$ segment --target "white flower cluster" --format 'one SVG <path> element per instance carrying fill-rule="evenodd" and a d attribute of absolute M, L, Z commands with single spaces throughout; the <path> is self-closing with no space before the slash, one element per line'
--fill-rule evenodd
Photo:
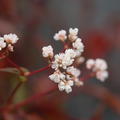
<path fill-rule="evenodd" d="M 107 69 L 108 67 L 106 61 L 102 59 L 98 58 L 96 60 L 92 59 L 87 60 L 86 64 L 86 68 L 88 69 L 92 69 L 91 70 L 96 73 L 96 78 L 100 80 L 101 81 L 105 81 L 106 78 L 108 78 L 108 73 Z"/>
<path fill-rule="evenodd" d="M 54 38 L 57 42 L 59 40 L 63 41 L 67 39 L 66 32 L 65 30 L 62 30 L 60 31 L 54 35 Z"/>
<path fill-rule="evenodd" d="M 72 91 L 72 86 L 75 85 L 80 86 L 84 84 L 81 78 L 81 80 L 80 81 L 79 77 L 81 73 L 81 71 L 74 66 L 76 66 L 82 64 L 85 60 L 86 59 L 82 56 L 81 55 L 84 50 L 84 46 L 81 39 L 78 36 L 78 28 L 70 28 L 69 31 L 68 36 L 67 33 L 65 30 L 61 30 L 53 36 L 56 41 L 60 41 L 64 42 L 64 51 L 57 54 L 54 54 L 53 49 L 51 45 L 43 47 L 42 49 L 42 53 L 43 57 L 48 58 L 51 63 L 51 68 L 55 70 L 53 74 L 49 75 L 49 79 L 58 84 L 58 87 L 60 91 L 64 91 L 67 93 L 73 92 Z M 107 68 L 107 64 L 104 60 L 100 59 L 92 60 L 94 59 L 89 59 L 86 64 L 87 69 L 92 69 L 93 72 L 96 73 L 96 76 L 99 80 L 104 81 L 108 76 Z"/>
<path fill-rule="evenodd" d="M 76 84 L 83 85 L 82 81 L 79 81 L 80 71 L 81 70 L 79 70 L 73 66 L 74 61 L 79 57 L 84 50 L 84 46 L 80 38 L 78 38 L 78 29 L 76 28 L 74 29 L 70 28 L 69 30 L 69 34 L 67 37 L 67 32 L 64 30 L 62 30 L 55 34 L 54 38 L 56 41 L 61 40 L 59 41 L 65 42 L 65 40 L 69 40 L 71 44 L 64 52 L 57 54 L 54 55 L 53 50 L 53 49 L 50 45 L 42 48 L 42 53 L 43 57 L 52 58 L 51 65 L 51 66 L 55 71 L 54 73 L 49 76 L 49 78 L 53 81 L 58 84 L 58 87 L 60 91 L 66 90 L 65 91 L 68 93 L 72 91 L 72 85 L 73 87 L 74 83 Z"/>
<path fill-rule="evenodd" d="M 58 87 L 60 91 L 64 91 L 65 89 L 66 93 L 68 93 L 72 92 L 72 87 L 74 84 L 75 83 L 82 83 L 82 81 L 79 81 L 80 71 L 81 70 L 79 70 L 73 66 L 68 67 L 64 72 L 59 71 L 61 70 L 59 69 L 55 70 L 55 72 L 48 77 L 53 81 L 53 82 L 58 83 Z"/>
<path fill-rule="evenodd" d="M 52 58 L 54 54 L 53 51 L 53 49 L 51 45 L 47 46 L 46 46 L 42 48 L 42 53 L 43 57 L 47 58 L 48 57 Z"/>
<path fill-rule="evenodd" d="M 11 34 L 6 34 L 2 37 L 0 37 L 0 51 L 5 48 L 9 48 L 7 49 L 12 52 L 13 50 L 13 46 L 18 40 L 19 39 L 16 34 L 9 33 Z"/>
<path fill-rule="evenodd" d="M 2 37 L 0 37 L 0 51 L 4 48 L 6 47 L 6 43 Z"/>
<path fill-rule="evenodd" d="M 69 36 L 68 36 L 70 41 L 73 42 L 78 38 L 78 30 L 79 32 L 78 28 L 72 29 L 71 27 L 69 30 Z"/>

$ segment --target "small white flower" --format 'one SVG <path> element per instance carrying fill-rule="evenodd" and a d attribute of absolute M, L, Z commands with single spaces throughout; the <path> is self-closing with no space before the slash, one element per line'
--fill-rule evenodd
<path fill-rule="evenodd" d="M 106 70 L 107 68 L 107 64 L 105 60 L 101 59 L 97 58 L 99 59 L 96 59 L 95 63 L 95 67 L 94 70 Z"/>
<path fill-rule="evenodd" d="M 68 93 L 72 92 L 72 88 L 71 85 L 72 87 L 74 83 L 72 82 L 74 81 L 67 81 L 65 82 L 61 81 L 58 85 L 59 90 L 61 91 L 65 90 L 66 93 Z"/>
<path fill-rule="evenodd" d="M 47 46 L 46 46 L 42 48 L 42 53 L 43 57 L 48 57 L 52 58 L 54 54 L 53 51 L 53 49 L 51 45 Z"/>
<path fill-rule="evenodd" d="M 73 28 L 75 29 L 71 28 L 69 30 L 69 39 L 72 43 L 73 42 L 78 38 L 77 34 L 78 36 L 78 30 L 79 32 L 78 28 Z"/>
<path fill-rule="evenodd" d="M 66 85 L 65 88 L 66 93 L 68 93 L 72 92 L 72 89 L 70 85 Z"/>
<path fill-rule="evenodd" d="M 15 34 L 9 33 L 11 34 L 8 34 L 4 35 L 4 40 L 9 44 L 15 44 L 18 40 L 19 39 L 17 35 Z"/>
<path fill-rule="evenodd" d="M 59 83 L 60 82 L 60 78 L 58 74 L 54 74 L 54 73 L 50 75 L 49 74 L 49 79 L 55 82 L 55 83 Z"/>
<path fill-rule="evenodd" d="M 10 44 L 8 44 L 8 50 L 11 52 L 15 51 L 14 50 L 12 45 Z"/>
<path fill-rule="evenodd" d="M 60 30 L 59 32 L 54 35 L 54 38 L 57 42 L 58 40 L 65 41 L 67 39 L 66 32 L 65 30 Z"/>
<path fill-rule="evenodd" d="M 59 66 L 59 67 L 62 67 L 63 69 L 66 69 L 67 68 L 67 66 L 70 66 L 73 63 L 74 59 L 71 58 L 71 59 L 69 55 L 63 53 L 60 53 L 60 54 L 56 54 L 54 58 L 55 58 L 55 61 L 53 62 L 54 65 L 51 66 L 55 66 L 58 67 Z M 57 64 L 55 65 L 55 64 Z M 56 69 L 57 69 L 57 68 Z"/>
<path fill-rule="evenodd" d="M 57 70 L 59 66 L 59 64 L 55 61 L 53 62 L 52 63 L 51 68 Z"/>
<path fill-rule="evenodd" d="M 78 30 L 79 32 L 78 28 L 73 28 L 75 29 L 71 28 L 69 30 L 69 34 L 72 35 L 77 36 L 78 34 Z"/>
<path fill-rule="evenodd" d="M 57 67 L 62 67 L 63 66 L 62 62 L 65 55 L 64 53 L 59 53 L 61 54 L 57 54 L 54 56 L 55 60 L 56 61 L 54 61 L 52 66 L 54 66 L 55 69 L 59 68 Z M 54 67 L 52 67 L 52 68 L 53 68 Z"/>
<path fill-rule="evenodd" d="M 75 80 L 75 85 L 78 86 L 83 86 L 84 84 L 84 82 L 78 79 Z"/>
<path fill-rule="evenodd" d="M 76 57 L 82 56 L 81 55 L 82 52 L 78 50 L 74 50 L 76 54 Z"/>
<path fill-rule="evenodd" d="M 67 81 L 65 85 L 65 89 L 66 93 L 68 93 L 72 92 L 72 87 L 70 87 L 74 85 L 74 82 L 72 80 L 68 80 L 70 81 Z"/>
<path fill-rule="evenodd" d="M 109 76 L 107 71 L 98 71 L 96 74 L 97 79 L 98 79 L 103 82 L 105 81 L 106 78 L 107 80 L 108 76 Z"/>
<path fill-rule="evenodd" d="M 0 50 L 1 50 L 6 47 L 6 43 L 2 37 L 0 37 Z"/>
<path fill-rule="evenodd" d="M 88 69 L 92 69 L 93 68 L 95 64 L 95 60 L 91 59 L 88 59 L 86 63 L 86 68 Z"/>
<path fill-rule="evenodd" d="M 62 80 L 58 85 L 59 90 L 61 91 L 65 90 L 65 84 Z"/>
<path fill-rule="evenodd" d="M 84 46 L 80 38 L 77 38 L 75 42 L 73 44 L 73 48 L 79 50 L 79 52 L 83 52 L 84 50 Z"/>
<path fill-rule="evenodd" d="M 62 63 L 63 69 L 65 69 L 69 66 L 73 64 L 74 60 L 75 59 L 70 58 L 69 56 L 65 56 L 63 60 L 62 59 Z"/>
<path fill-rule="evenodd" d="M 74 84 L 75 83 L 71 80 L 68 80 L 67 83 L 68 85 L 73 86 Z"/>
<path fill-rule="evenodd" d="M 76 52 L 72 49 L 66 49 L 65 54 L 71 58 L 75 58 L 76 56 Z"/>
<path fill-rule="evenodd" d="M 65 75 L 59 71 L 54 72 L 51 76 L 50 74 L 49 78 L 56 83 L 59 83 L 60 81 L 65 79 Z"/>
<path fill-rule="evenodd" d="M 56 62 L 60 64 L 62 64 L 62 61 L 65 56 L 65 54 L 63 53 L 58 53 L 60 54 L 56 54 L 54 57 Z"/>
<path fill-rule="evenodd" d="M 84 63 L 85 59 L 83 56 L 81 56 L 77 58 L 76 61 L 76 62 L 78 65 Z"/>
<path fill-rule="evenodd" d="M 68 74 L 70 74 L 75 77 L 79 77 L 80 75 L 80 70 L 72 66 L 70 67 L 68 67 L 66 71 L 67 71 Z"/>

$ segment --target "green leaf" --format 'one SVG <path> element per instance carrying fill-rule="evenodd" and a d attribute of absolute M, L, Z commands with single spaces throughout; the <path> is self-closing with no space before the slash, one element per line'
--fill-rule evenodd
<path fill-rule="evenodd" d="M 1 67 L 0 72 L 6 72 L 14 74 L 20 75 L 20 71 L 16 68 L 9 67 L 7 68 L 2 68 Z M 29 72 L 29 70 L 23 67 L 21 67 L 21 70 L 24 72 Z"/>
<path fill-rule="evenodd" d="M 9 68 L 11 67 L 7 68 L 2 68 L 1 67 L 0 72 L 6 72 L 16 74 L 20 74 L 19 70 L 15 68 Z"/>

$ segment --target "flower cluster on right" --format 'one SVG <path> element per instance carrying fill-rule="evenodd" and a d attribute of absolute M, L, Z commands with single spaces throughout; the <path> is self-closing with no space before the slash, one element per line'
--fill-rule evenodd
<path fill-rule="evenodd" d="M 82 54 L 84 50 L 84 45 L 81 39 L 81 38 L 78 37 L 78 28 L 70 28 L 69 31 L 68 36 L 67 33 L 65 30 L 61 30 L 53 36 L 56 41 L 60 41 L 64 43 L 64 50 L 61 52 L 57 54 L 54 54 L 54 51 L 51 45 L 46 46 L 42 48 L 42 53 L 43 57 L 47 58 L 51 65 L 51 68 L 54 69 L 54 73 L 50 75 L 49 74 L 49 79 L 58 84 L 58 87 L 60 91 L 64 91 L 67 93 L 73 92 L 72 91 L 72 86 L 75 85 L 80 86 L 84 84 L 82 80 L 80 79 L 81 71 L 82 70 L 78 69 L 79 65 L 83 63 L 85 60 Z M 102 81 L 104 81 L 108 76 L 107 68 L 107 64 L 103 59 L 99 59 L 93 60 L 94 59 L 89 59 L 88 61 L 87 59 L 86 65 L 87 69 L 91 69 L 94 74 L 95 72 L 96 78 L 97 78 Z"/>
<path fill-rule="evenodd" d="M 92 70 L 95 74 L 97 79 L 101 80 L 103 83 L 107 77 L 108 79 L 108 73 L 107 69 L 108 67 L 106 61 L 102 59 L 98 58 L 97 59 L 93 60 L 95 59 L 88 59 L 86 63 L 86 68 Z"/>

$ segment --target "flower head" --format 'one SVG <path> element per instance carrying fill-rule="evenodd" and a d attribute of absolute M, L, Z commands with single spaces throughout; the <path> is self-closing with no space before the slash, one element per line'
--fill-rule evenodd
<path fill-rule="evenodd" d="M 92 69 L 93 68 L 95 64 L 95 60 L 91 59 L 88 59 L 86 63 L 86 68 L 88 69 Z"/>
<path fill-rule="evenodd" d="M 48 57 L 52 58 L 54 54 L 53 51 L 53 49 L 51 45 L 47 46 L 46 46 L 42 48 L 42 53 L 43 57 Z"/>
<path fill-rule="evenodd" d="M 84 82 L 80 80 L 76 79 L 75 84 L 75 85 L 79 87 L 79 86 L 83 86 L 84 84 Z"/>
<path fill-rule="evenodd" d="M 14 45 L 18 40 L 19 39 L 16 34 L 9 33 L 11 34 L 6 34 L 2 37 L 0 37 L 0 49 L 1 51 L 4 47 L 5 49 L 4 53 L 5 52 L 9 52 L 7 51 L 13 52 L 14 46 Z"/>
<path fill-rule="evenodd" d="M 78 34 L 78 30 L 79 32 L 78 28 L 73 28 L 75 29 L 71 28 L 69 30 L 69 34 L 72 35 L 77 36 Z"/>
<path fill-rule="evenodd" d="M 67 93 L 73 92 L 72 91 L 72 87 L 70 87 L 74 85 L 73 81 L 70 80 L 65 82 L 61 81 L 58 85 L 58 87 L 60 91 L 66 90 L 64 91 Z"/>
<path fill-rule="evenodd" d="M 76 39 L 76 40 L 73 44 L 73 48 L 76 48 L 74 49 L 81 51 L 79 52 L 83 52 L 84 48 L 84 46 L 80 38 Z"/>
<path fill-rule="evenodd" d="M 66 32 L 65 30 L 60 30 L 59 32 L 54 35 L 54 38 L 57 42 L 58 40 L 65 41 L 67 39 Z"/>
<path fill-rule="evenodd" d="M 59 71 L 54 72 L 51 76 L 50 74 L 49 78 L 56 83 L 58 83 L 62 80 L 65 80 L 65 75 Z"/>
<path fill-rule="evenodd" d="M 80 75 L 80 70 L 78 69 L 73 66 L 67 68 L 67 73 L 75 77 L 79 77 Z"/>
<path fill-rule="evenodd" d="M 77 56 L 76 63 L 77 65 L 81 65 L 80 64 L 84 63 L 85 59 L 83 56 L 79 56 L 78 58 Z"/>
<path fill-rule="evenodd" d="M 109 76 L 107 71 L 105 70 L 101 71 L 98 71 L 96 74 L 96 78 L 103 82 L 109 77 L 107 76 Z"/>
<path fill-rule="evenodd" d="M 73 63 L 74 59 L 73 60 L 69 54 L 61 53 L 60 54 L 56 54 L 54 57 L 55 59 L 53 63 L 53 66 L 54 66 L 58 67 L 54 69 L 57 69 L 59 67 L 63 67 L 61 68 L 65 69 Z M 54 68 L 55 67 L 53 67 L 53 68 Z"/>
<path fill-rule="evenodd" d="M 0 37 L 0 51 L 4 48 L 6 47 L 6 43 L 2 37 Z"/>
<path fill-rule="evenodd" d="M 75 29 L 71 28 L 69 30 L 69 36 L 68 36 L 70 41 L 73 42 L 78 38 L 77 34 L 78 36 L 78 30 L 79 32 L 78 28 L 73 28 Z"/>
<path fill-rule="evenodd" d="M 65 52 L 66 56 L 69 56 L 71 58 L 75 58 L 76 56 L 76 52 L 72 49 L 66 49 Z"/>
<path fill-rule="evenodd" d="M 93 69 L 98 70 L 106 70 L 107 68 L 107 64 L 105 60 L 98 58 L 97 58 L 95 62 L 95 68 Z"/>
<path fill-rule="evenodd" d="M 86 62 L 86 65 L 87 69 L 91 69 L 92 71 L 96 73 L 96 78 L 100 80 L 101 81 L 105 81 L 106 78 L 108 78 L 108 74 L 107 69 L 108 67 L 106 61 L 102 59 L 98 58 L 96 60 L 90 59 Z"/>
<path fill-rule="evenodd" d="M 7 43 L 8 44 L 15 44 L 18 40 L 19 39 L 16 34 L 9 33 L 11 34 L 6 34 L 4 35 L 4 39 Z"/>

